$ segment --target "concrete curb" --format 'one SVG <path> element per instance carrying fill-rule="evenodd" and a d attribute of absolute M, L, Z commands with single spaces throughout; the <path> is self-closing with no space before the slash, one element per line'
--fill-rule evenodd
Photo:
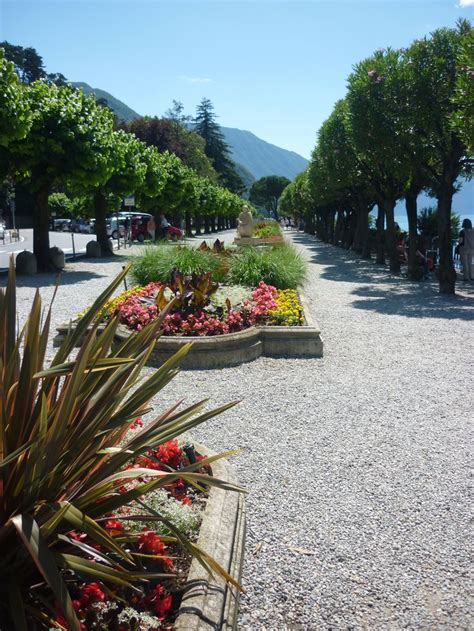
<path fill-rule="evenodd" d="M 235 587 L 227 585 L 224 579 L 216 574 L 212 575 L 201 566 L 197 560 L 192 560 L 182 601 L 174 627 L 178 631 L 237 630 L 237 622 L 239 599 L 239 592 Z M 240 493 L 211 487 L 199 535 L 198 545 L 214 558 L 230 575 L 240 583 L 243 569 L 246 523 L 244 496 Z M 215 477 L 236 484 L 237 480 L 233 469 L 225 459 L 212 463 L 212 472 Z M 208 449 L 195 443 L 198 452 L 207 456 L 214 455 Z"/>

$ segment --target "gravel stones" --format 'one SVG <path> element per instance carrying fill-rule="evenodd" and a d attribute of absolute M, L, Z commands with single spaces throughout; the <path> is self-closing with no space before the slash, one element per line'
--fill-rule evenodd
<path fill-rule="evenodd" d="M 188 404 L 209 396 L 212 408 L 233 399 L 242 400 L 238 406 L 193 431 L 195 438 L 217 451 L 241 446 L 242 452 L 232 460 L 241 483 L 250 491 L 247 500 L 248 533 L 243 584 L 248 592 L 242 597 L 239 629 L 265 630 L 328 629 L 468 629 L 472 623 L 469 614 L 468 472 L 469 422 L 473 407 L 472 386 L 474 371 L 474 297 L 470 287 L 460 296 L 438 296 L 432 283 L 413 283 L 389 276 L 382 268 L 296 232 L 293 240 L 305 251 L 311 263 L 309 280 L 303 291 L 321 328 L 325 346 L 324 359 L 262 359 L 236 368 L 180 373 L 153 403 L 159 410 L 183 397 Z M 82 260 L 69 265 L 55 303 L 54 320 L 58 325 L 89 305 L 113 274 L 121 269 L 120 258 L 93 263 Z M 19 279 L 19 305 L 30 306 L 35 286 L 41 286 L 45 302 L 53 292 L 52 276 L 40 274 L 31 279 Z M 231 232 L 217 236 L 230 239 Z"/>

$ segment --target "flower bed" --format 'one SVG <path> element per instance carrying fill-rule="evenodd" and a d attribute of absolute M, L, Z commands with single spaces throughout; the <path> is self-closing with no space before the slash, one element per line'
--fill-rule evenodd
<path fill-rule="evenodd" d="M 212 303 L 211 299 L 202 301 L 202 305 L 195 308 L 191 305 L 177 309 L 165 316 L 162 326 L 163 334 L 167 336 L 179 336 L 190 337 L 219 335 L 238 332 L 256 325 L 269 325 L 300 326 L 304 324 L 303 310 L 295 290 L 278 290 L 274 287 L 261 282 L 257 288 L 248 291 L 249 297 L 233 307 L 227 297 L 225 308 Z M 118 316 L 121 324 L 132 330 L 139 330 L 158 317 L 160 312 L 159 303 L 160 292 L 164 295 L 169 286 L 158 283 L 151 283 L 143 287 L 133 288 L 124 292 L 107 303 L 100 316 L 108 320 L 114 316 Z M 199 277 L 196 277 L 191 287 L 199 285 Z M 169 297 L 173 298 L 177 294 L 170 291 Z"/>
<path fill-rule="evenodd" d="M 123 494 L 131 493 L 138 485 L 149 483 L 152 479 L 145 473 L 150 471 L 176 472 L 177 476 L 158 490 L 150 492 L 142 501 L 139 497 L 98 521 L 110 536 L 119 543 L 127 542 L 127 549 L 139 566 L 140 572 L 156 577 L 133 586 L 115 586 L 113 590 L 107 589 L 103 583 L 97 581 L 77 583 L 71 588 L 72 605 L 83 629 L 130 631 L 154 631 L 172 629 L 180 607 L 192 559 L 177 544 L 176 531 L 189 538 L 189 542 L 197 540 L 206 504 L 206 487 L 193 486 L 179 477 L 179 471 L 202 461 L 204 465 L 198 472 L 209 474 L 211 470 L 206 457 L 195 452 L 193 445 L 181 447 L 175 438 L 145 452 L 123 467 L 124 477 L 131 470 L 144 471 L 143 475 L 130 481 L 126 476 L 116 490 Z M 66 539 L 86 553 L 86 559 L 101 555 L 101 546 L 88 536 L 86 531 L 75 529 L 66 533 Z M 61 608 L 57 605 L 51 629 L 69 628 Z M 130 433 L 137 435 L 143 426 L 141 419 L 137 419 L 130 426 Z"/>
<path fill-rule="evenodd" d="M 210 277 L 201 283 L 195 283 L 196 294 L 188 287 L 181 286 L 181 296 L 176 296 L 181 309 L 167 314 L 159 326 L 163 334 L 158 340 L 148 362 L 154 366 L 158 366 L 169 358 L 189 340 L 193 340 L 193 346 L 182 362 L 181 368 L 200 369 L 218 368 L 237 365 L 254 360 L 262 355 L 274 357 L 322 357 L 323 346 L 318 325 L 312 321 L 308 310 L 304 313 L 301 295 L 294 290 L 279 290 L 262 282 L 253 290 L 236 287 L 215 288 L 208 304 L 203 305 L 203 290 L 210 290 Z M 119 340 L 124 340 L 135 330 L 140 330 L 150 322 L 156 321 L 162 308 L 166 307 L 174 294 L 160 283 L 152 283 L 147 286 L 126 291 L 108 303 L 101 313 L 104 322 L 99 329 L 113 316 L 117 316 L 121 322 L 115 334 Z M 67 333 L 69 326 L 65 324 L 58 328 L 55 344 L 60 343 Z M 197 300 L 199 307 L 191 309 L 191 304 Z M 233 306 L 228 296 L 232 298 Z"/>

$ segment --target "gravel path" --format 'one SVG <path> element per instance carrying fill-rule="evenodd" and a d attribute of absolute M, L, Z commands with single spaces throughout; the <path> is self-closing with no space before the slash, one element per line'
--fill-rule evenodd
<path fill-rule="evenodd" d="M 248 532 L 244 582 L 247 593 L 242 600 L 239 628 L 255 630 L 340 629 L 469 629 L 469 597 L 468 420 L 472 417 L 474 361 L 474 293 L 472 285 L 456 297 L 438 297 L 435 286 L 394 279 L 371 263 L 358 261 L 349 254 L 303 235 L 292 235 L 310 259 L 310 277 L 305 292 L 325 339 L 325 358 L 312 360 L 279 360 L 264 358 L 243 366 L 215 371 L 182 372 L 163 392 L 155 404 L 160 408 L 184 396 L 187 403 L 209 396 L 213 406 L 237 398 L 243 403 L 195 431 L 196 438 L 218 451 L 239 446 L 243 452 L 233 460 L 241 481 L 248 490 Z M 80 261 L 64 275 L 64 284 L 57 297 L 55 321 L 60 322 L 86 306 L 120 264 L 116 261 L 95 263 Z M 37 276 L 31 282 L 22 280 L 18 293 L 24 307 L 31 301 L 33 285 L 48 285 L 49 277 Z M 47 299 L 53 288 L 46 286 L 43 294 Z"/>

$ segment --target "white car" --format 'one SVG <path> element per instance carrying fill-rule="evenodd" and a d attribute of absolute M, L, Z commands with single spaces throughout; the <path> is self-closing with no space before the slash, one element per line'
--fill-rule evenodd
<path fill-rule="evenodd" d="M 125 217 L 119 217 L 118 222 L 117 221 L 117 217 L 112 217 L 107 220 L 107 235 L 113 239 L 117 239 L 119 232 L 122 238 L 125 234 L 125 228 L 124 224 L 125 220 Z"/>
<path fill-rule="evenodd" d="M 94 234 L 95 232 L 95 219 L 91 219 L 86 222 L 87 223 L 81 224 L 80 223 L 79 229 L 80 233 L 89 234 Z"/>

